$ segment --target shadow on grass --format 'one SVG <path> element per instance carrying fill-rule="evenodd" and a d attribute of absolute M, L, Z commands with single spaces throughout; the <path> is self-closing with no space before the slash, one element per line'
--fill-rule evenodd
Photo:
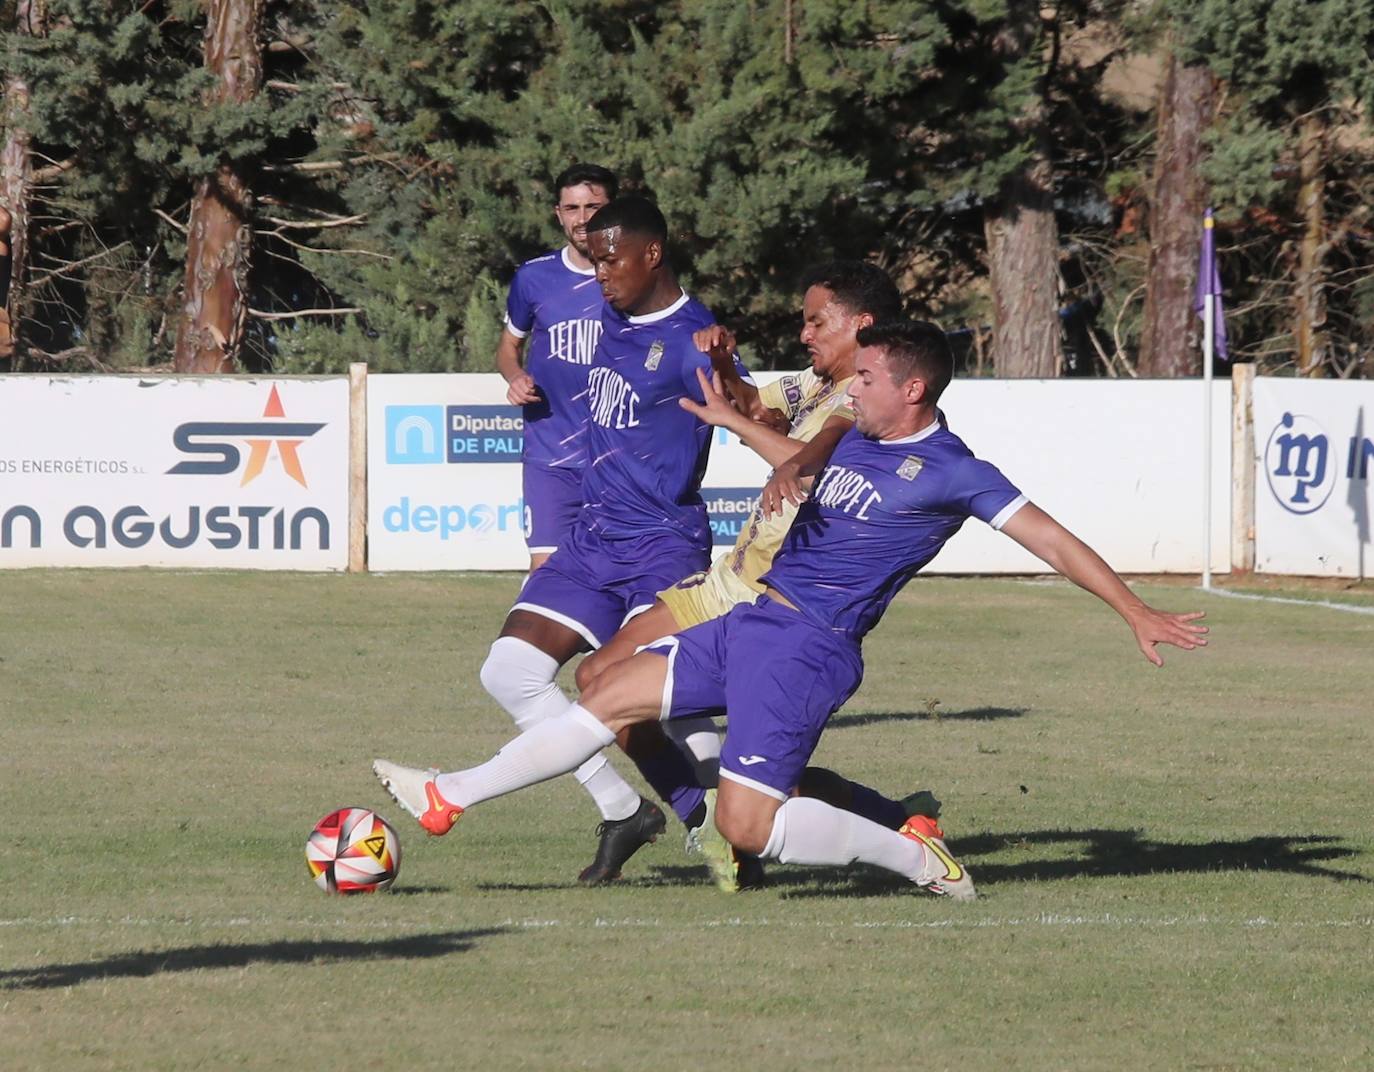
<path fill-rule="evenodd" d="M 853 728 L 890 722 L 985 721 L 1019 718 L 1028 713 L 1026 708 L 983 707 L 959 711 L 883 712 L 840 714 L 832 717 L 827 724 L 827 730 Z"/>
<path fill-rule="evenodd" d="M 132 952 L 93 960 L 0 971 L 0 990 L 33 990 L 67 987 L 94 980 L 138 978 L 203 969 L 241 968 L 257 964 L 306 964 L 389 959 L 423 959 L 453 955 L 471 950 L 478 939 L 508 932 L 506 928 L 491 928 L 402 937 L 376 941 L 287 941 L 252 944 L 219 944 L 192 946 L 176 949 Z"/>
<path fill-rule="evenodd" d="M 478 883 L 475 888 L 484 892 L 545 892 L 584 889 L 592 894 L 609 889 L 632 889 L 675 888 L 710 885 L 711 879 L 706 865 L 658 866 L 637 857 L 635 867 L 648 867 L 647 873 L 634 870 L 611 883 L 598 886 L 584 886 L 572 878 L 562 881 L 519 883 Z"/>
<path fill-rule="evenodd" d="M 1134 830 L 1091 829 L 992 833 L 950 840 L 950 847 L 958 859 L 968 864 L 980 889 L 1010 882 L 1077 878 L 1138 877 L 1167 874 L 1199 874 L 1244 871 L 1288 874 L 1297 877 L 1372 883 L 1374 879 L 1325 867 L 1323 862 L 1357 857 L 1359 851 L 1340 845 L 1337 838 L 1325 836 L 1262 836 L 1241 840 L 1198 843 L 1175 843 L 1150 840 Z M 791 884 L 798 888 L 783 897 L 872 896 L 910 887 L 901 880 L 885 872 L 865 869 L 824 875 L 819 871 L 800 872 L 791 869 L 769 875 L 771 885 Z M 1017 863 L 979 862 L 979 857 L 1047 846 L 1076 847 L 1076 851 L 1057 859 L 1036 859 Z"/>
<path fill-rule="evenodd" d="M 1261 836 L 1242 840 L 1195 843 L 1174 843 L 1149 840 L 1136 830 L 1089 829 L 1083 830 L 1020 832 L 982 835 L 958 839 L 950 848 L 970 859 L 1010 849 L 1048 845 L 1081 844 L 1084 848 L 1071 859 L 1027 861 L 1023 863 L 987 863 L 975 867 L 979 878 L 986 882 L 1036 880 L 1073 877 L 1144 876 L 1157 874 L 1238 871 L 1279 872 L 1305 877 L 1322 877 L 1345 881 L 1374 882 L 1369 878 L 1320 866 L 1320 862 L 1358 856 L 1357 850 L 1341 846 L 1335 837 L 1317 835 L 1297 836 Z"/>

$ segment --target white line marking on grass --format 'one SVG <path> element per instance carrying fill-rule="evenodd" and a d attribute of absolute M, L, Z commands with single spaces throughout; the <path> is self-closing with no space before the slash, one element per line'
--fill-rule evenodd
<path fill-rule="evenodd" d="M 1374 606 L 1365 606 L 1321 600 L 1307 600 L 1290 597 L 1273 596 L 1256 593 L 1245 593 L 1216 588 L 1208 589 L 1196 588 L 1192 590 L 1234 599 L 1250 600 L 1310 607 L 1318 607 L 1365 615 L 1374 615 Z"/>
<path fill-rule="evenodd" d="M 1182 590 L 1234 599 L 1258 601 L 1330 609 L 1364 615 L 1374 615 L 1374 606 L 1336 602 L 1329 600 L 1312 600 L 1237 591 L 1214 587 L 1209 589 L 1196 586 Z M 1033 577 L 1029 578 L 1006 578 L 1017 584 L 1034 587 L 1072 587 L 1071 583 L 1059 577 Z M 1131 587 L 1141 584 L 1150 585 L 1149 581 L 1132 582 Z"/>
<path fill-rule="evenodd" d="M 669 923 L 657 918 L 519 919 L 510 918 L 490 923 L 472 921 L 471 926 L 528 930 L 571 929 L 602 929 L 689 930 L 723 928 L 844 929 L 949 929 L 1109 927 L 1114 928 L 1269 928 L 1273 929 L 1374 928 L 1374 916 L 1319 920 L 1279 920 L 1266 917 L 1226 918 L 1205 915 L 1152 917 L 1040 913 L 1035 915 L 927 920 L 838 920 L 729 917 Z M 240 928 L 337 927 L 351 922 L 341 918 L 312 917 L 291 919 L 164 919 L 131 917 L 113 918 L 64 916 L 45 918 L 28 917 L 0 919 L 0 927 L 167 927 Z M 372 920 L 369 928 L 415 931 L 420 921 Z"/>

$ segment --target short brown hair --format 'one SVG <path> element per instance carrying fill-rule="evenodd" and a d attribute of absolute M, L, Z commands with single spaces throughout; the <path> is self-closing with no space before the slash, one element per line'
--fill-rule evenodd
<path fill-rule="evenodd" d="M 913 378 L 920 379 L 926 384 L 928 401 L 937 401 L 952 378 L 954 360 L 946 334 L 935 325 L 924 321 L 886 321 L 860 329 L 857 335 L 858 345 L 883 350 L 895 381 L 900 383 Z"/>

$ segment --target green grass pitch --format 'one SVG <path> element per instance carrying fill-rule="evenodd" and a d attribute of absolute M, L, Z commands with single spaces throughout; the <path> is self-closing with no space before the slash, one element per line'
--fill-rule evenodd
<path fill-rule="evenodd" d="M 636 857 L 614 889 L 581 890 L 573 879 L 593 851 L 596 814 L 569 778 L 475 808 L 446 839 L 428 840 L 386 797 L 368 770 L 373 756 L 459 767 L 485 759 L 511 734 L 510 721 L 483 694 L 476 673 L 519 582 L 506 576 L 336 576 L 37 571 L 0 574 L 0 878 L 0 1068 L 15 1070 L 368 1067 L 390 1069 L 994 1069 L 1363 1069 L 1374 1067 L 1374 797 L 1374 617 L 1318 607 L 1234 600 L 1179 587 L 1142 586 L 1152 603 L 1207 611 L 1213 645 L 1151 669 L 1112 612 L 1070 585 L 928 578 L 910 585 L 866 646 L 867 681 L 827 731 L 816 760 L 897 795 L 928 786 L 943 800 L 950 844 L 979 880 L 983 899 L 963 906 L 916 894 L 884 873 L 772 867 L 769 889 L 726 898 L 683 851 L 677 829 Z M 314 821 L 346 803 L 376 807 L 399 828 L 405 856 L 394 892 L 374 897 L 330 898 L 309 881 L 302 848 Z"/>

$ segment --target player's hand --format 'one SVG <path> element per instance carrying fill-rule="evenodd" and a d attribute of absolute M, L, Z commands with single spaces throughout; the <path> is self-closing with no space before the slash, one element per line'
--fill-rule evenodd
<path fill-rule="evenodd" d="M 540 400 L 540 395 L 534 380 L 528 373 L 522 372 L 508 382 L 507 400 L 512 405 L 521 406 L 535 403 Z"/>
<path fill-rule="evenodd" d="M 788 435 L 791 430 L 791 423 L 788 417 L 781 411 L 764 405 L 756 400 L 747 415 L 750 419 L 784 435 Z"/>
<path fill-rule="evenodd" d="M 726 398 L 720 374 L 714 371 L 708 380 L 704 369 L 698 367 L 695 371 L 703 392 L 704 403 L 698 403 L 689 397 L 679 398 L 679 405 L 707 424 L 730 428 L 734 423 L 743 419 Z"/>
<path fill-rule="evenodd" d="M 760 506 L 765 519 L 782 514 L 787 502 L 798 506 L 807 498 L 808 492 L 805 479 L 800 476 L 798 466 L 789 461 L 778 466 L 763 489 L 760 499 Z"/>
<path fill-rule="evenodd" d="M 714 363 L 731 363 L 736 347 L 736 338 L 730 330 L 719 324 L 714 324 L 694 332 L 693 341 L 698 350 L 709 355 Z"/>
<path fill-rule="evenodd" d="M 1163 659 L 1157 650 L 1157 645 L 1164 643 L 1189 651 L 1208 644 L 1206 636 L 1208 627 L 1195 623 L 1206 615 L 1203 611 L 1181 614 L 1171 614 L 1144 605 L 1141 610 L 1130 616 L 1128 620 L 1141 651 L 1154 666 L 1163 666 Z"/>

